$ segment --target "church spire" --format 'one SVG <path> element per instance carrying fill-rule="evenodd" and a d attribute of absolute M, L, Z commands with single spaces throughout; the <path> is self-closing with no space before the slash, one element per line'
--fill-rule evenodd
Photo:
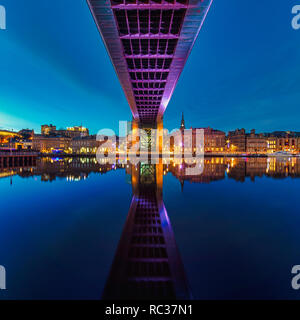
<path fill-rule="evenodd" d="M 185 124 L 184 115 L 182 111 L 182 118 L 181 122 L 180 129 L 184 130 L 185 128 Z"/>

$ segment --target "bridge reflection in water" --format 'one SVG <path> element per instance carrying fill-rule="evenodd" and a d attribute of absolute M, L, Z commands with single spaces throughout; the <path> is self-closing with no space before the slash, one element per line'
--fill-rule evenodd
<path fill-rule="evenodd" d="M 185 183 L 216 183 L 221 180 L 230 179 L 242 182 L 250 180 L 254 181 L 256 177 L 262 177 L 275 179 L 300 178 L 300 158 L 293 157 L 281 158 L 241 158 L 219 157 L 204 157 L 203 162 L 203 171 L 198 174 L 194 174 L 187 170 L 187 165 L 180 159 L 167 164 L 162 163 L 155 165 L 141 164 L 134 166 L 127 164 L 110 165 L 104 159 L 103 163 L 98 163 L 95 158 L 47 158 L 37 159 L 33 166 L 19 168 L 14 166 L 7 168 L 0 168 L 0 179 L 11 175 L 11 182 L 16 175 L 25 179 L 32 176 L 39 177 L 43 183 L 54 181 L 56 178 L 65 179 L 71 182 L 86 179 L 91 175 L 101 175 L 116 170 L 125 170 L 130 177 L 132 188 L 132 200 L 127 218 L 111 268 L 102 297 L 104 299 L 169 299 L 173 298 L 184 299 L 190 299 L 191 295 L 168 215 L 163 200 L 163 176 L 171 175 L 180 181 L 182 188 Z"/>
<path fill-rule="evenodd" d="M 107 283 L 103 295 L 103 299 L 191 299 L 191 294 L 187 282 L 183 266 L 176 244 L 171 224 L 165 207 L 163 201 L 162 189 L 163 183 L 163 164 L 154 165 L 140 164 L 138 166 L 130 166 L 133 195 L 128 215 L 118 247 Z"/>

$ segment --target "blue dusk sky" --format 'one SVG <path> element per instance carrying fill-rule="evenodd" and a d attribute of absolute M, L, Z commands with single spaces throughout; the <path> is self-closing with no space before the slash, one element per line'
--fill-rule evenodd
<path fill-rule="evenodd" d="M 215 0 L 205 22 L 164 116 L 164 126 L 171 130 L 179 125 L 182 111 L 184 113 L 187 126 L 200 127 L 208 126 L 226 131 L 240 127 L 261 131 L 290 130 L 300 131 L 300 32 L 291 28 L 292 6 L 300 4 L 300 0 L 221 1 Z M 7 30 L 0 30 L 0 128 L 11 129 L 33 128 L 39 132 L 41 124 L 48 123 L 56 124 L 58 128 L 81 124 L 88 127 L 94 133 L 103 128 L 117 129 L 119 120 L 131 120 L 130 110 L 119 82 L 85 0 L 0 0 L 0 5 L 5 6 L 7 15 Z"/>

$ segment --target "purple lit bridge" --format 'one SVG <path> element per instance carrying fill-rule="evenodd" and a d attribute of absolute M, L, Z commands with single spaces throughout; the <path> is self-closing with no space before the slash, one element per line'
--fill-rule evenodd
<path fill-rule="evenodd" d="M 102 297 L 105 300 L 170 300 L 174 299 L 183 300 L 188 300 L 192 298 L 192 294 L 187 280 L 183 264 L 177 247 L 173 230 L 168 214 L 163 201 L 163 164 L 156 165 L 140 164 L 136 168 L 133 164 L 130 168 L 126 168 L 126 172 L 131 174 L 131 180 L 133 195 L 129 211 L 119 244 L 110 271 Z"/>
<path fill-rule="evenodd" d="M 89 6 L 107 49 L 130 106 L 134 120 L 141 125 L 154 125 L 162 121 L 164 112 L 170 100 L 177 82 L 204 21 L 213 0 L 87 0 Z"/>

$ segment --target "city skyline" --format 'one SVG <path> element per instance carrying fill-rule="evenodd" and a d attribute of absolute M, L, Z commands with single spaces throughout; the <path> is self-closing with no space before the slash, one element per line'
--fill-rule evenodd
<path fill-rule="evenodd" d="M 43 126 L 51 126 L 55 127 L 55 130 L 60 131 L 64 131 L 69 130 L 75 128 L 81 128 L 88 131 L 91 136 L 97 135 L 101 129 L 97 132 L 93 132 L 88 126 L 70 124 L 66 123 L 66 127 L 60 126 L 56 126 L 56 123 L 45 122 L 42 124 L 38 124 L 37 129 L 26 127 L 14 128 L 10 128 L 0 127 L 0 131 L 3 132 L 8 131 L 6 132 L 17 133 L 21 131 L 26 130 L 32 131 L 33 129 L 34 134 L 43 134 Z M 245 130 L 245 134 L 249 134 L 253 131 L 258 134 L 264 134 L 264 135 L 280 133 L 293 134 L 300 134 L 300 130 L 289 130 L 291 129 L 283 130 L 275 130 L 271 131 L 265 130 L 260 131 L 255 128 L 248 129 L 241 127 L 234 128 L 230 128 L 226 131 L 219 128 L 214 128 L 210 126 L 205 127 L 201 126 L 197 126 L 194 127 L 188 123 L 185 127 L 184 130 L 199 129 L 210 129 L 219 131 L 223 132 L 227 135 L 234 131 L 241 130 Z M 172 131 L 176 131 L 181 128 L 182 123 L 182 119 L 178 118 L 177 125 L 173 129 L 169 130 L 169 128 L 162 128 L 169 131 L 170 134 Z M 123 137 L 123 135 L 119 135 L 120 123 L 119 123 L 114 135 L 118 136 Z M 127 124 L 127 126 L 132 124 L 132 121 L 125 121 Z M 129 131 L 126 133 L 128 134 L 131 132 Z M 183 123 L 186 123 L 185 119 Z"/>
<path fill-rule="evenodd" d="M 221 156 L 232 155 L 255 156 L 259 155 L 294 156 L 299 156 L 300 148 L 300 132 L 285 131 L 265 132 L 257 132 L 254 128 L 248 133 L 244 128 L 232 130 L 227 133 L 223 131 L 209 127 L 205 128 L 194 128 L 186 126 L 183 113 L 181 122 L 177 129 L 170 132 L 164 129 L 163 131 L 152 129 L 150 140 L 146 130 L 135 130 L 130 122 L 119 125 L 128 129 L 121 133 L 127 132 L 126 136 L 117 134 L 111 130 L 103 132 L 99 131 L 97 134 L 91 134 L 88 127 L 76 126 L 64 128 L 58 128 L 52 124 L 42 124 L 40 133 L 34 132 L 34 130 L 26 129 L 15 131 L 0 130 L 0 149 L 5 152 L 14 150 L 19 151 L 24 150 L 37 152 L 41 155 L 47 155 L 52 154 L 66 156 L 91 155 L 96 156 L 97 152 L 112 153 L 112 158 L 116 161 L 118 152 L 129 154 L 136 154 L 136 144 L 142 153 L 149 151 L 149 143 L 152 144 L 151 148 L 163 156 L 167 154 L 179 154 L 189 152 L 193 153 L 192 157 L 200 153 L 209 154 L 213 154 Z M 158 138 L 162 142 L 155 144 Z"/>
<path fill-rule="evenodd" d="M 250 2 L 235 0 L 230 2 L 209 0 L 35 0 L 21 1 L 0 0 L 0 193 L 2 197 L 0 223 L 0 300 L 54 301 L 98 301 L 100 316 L 109 317 L 179 316 L 192 317 L 203 311 L 202 302 L 212 311 L 210 301 L 282 301 L 299 299 L 300 287 L 299 234 L 300 144 L 299 108 L 300 58 L 300 6 L 295 0 Z"/>
<path fill-rule="evenodd" d="M 184 110 L 186 120 L 194 127 L 211 127 L 226 131 L 243 127 L 248 131 L 255 127 L 259 132 L 282 130 L 300 131 L 297 125 L 299 94 L 297 88 L 300 73 L 296 64 L 299 53 L 296 43 L 298 34 L 291 26 L 291 5 L 287 3 L 276 4 L 271 16 L 269 4 L 261 3 L 259 9 L 252 13 L 255 17 L 255 25 L 251 24 L 254 18 L 246 15 L 247 5 L 235 1 L 231 9 L 224 4 L 214 2 L 213 7 L 205 23 L 165 114 L 164 125 L 171 130 L 177 127 L 179 117 Z M 3 49 L 0 53 L 1 60 L 6 62 L 6 66 L 2 72 L 0 91 L 0 129 L 20 129 L 28 127 L 38 130 L 40 123 L 54 123 L 59 127 L 65 127 L 70 123 L 81 124 L 90 128 L 92 132 L 108 127 L 117 131 L 118 120 L 132 120 L 129 107 L 105 49 L 85 2 L 71 3 L 51 2 L 50 9 L 45 2 L 36 4 L 31 0 L 27 4 L 24 14 L 14 10 L 15 5 L 6 1 L 2 1 L 7 11 L 8 29 L 1 32 L 0 42 Z M 39 17 L 37 13 L 46 8 L 49 13 L 48 17 Z M 63 13 L 67 5 L 70 10 L 67 16 Z M 74 26 L 74 18 L 81 22 Z M 216 42 L 221 49 L 216 51 Z M 268 16 L 268 25 L 264 23 Z M 76 32 L 76 37 L 69 37 Z M 219 21 L 223 22 L 220 29 Z M 34 28 L 38 23 L 39 29 Z"/>

